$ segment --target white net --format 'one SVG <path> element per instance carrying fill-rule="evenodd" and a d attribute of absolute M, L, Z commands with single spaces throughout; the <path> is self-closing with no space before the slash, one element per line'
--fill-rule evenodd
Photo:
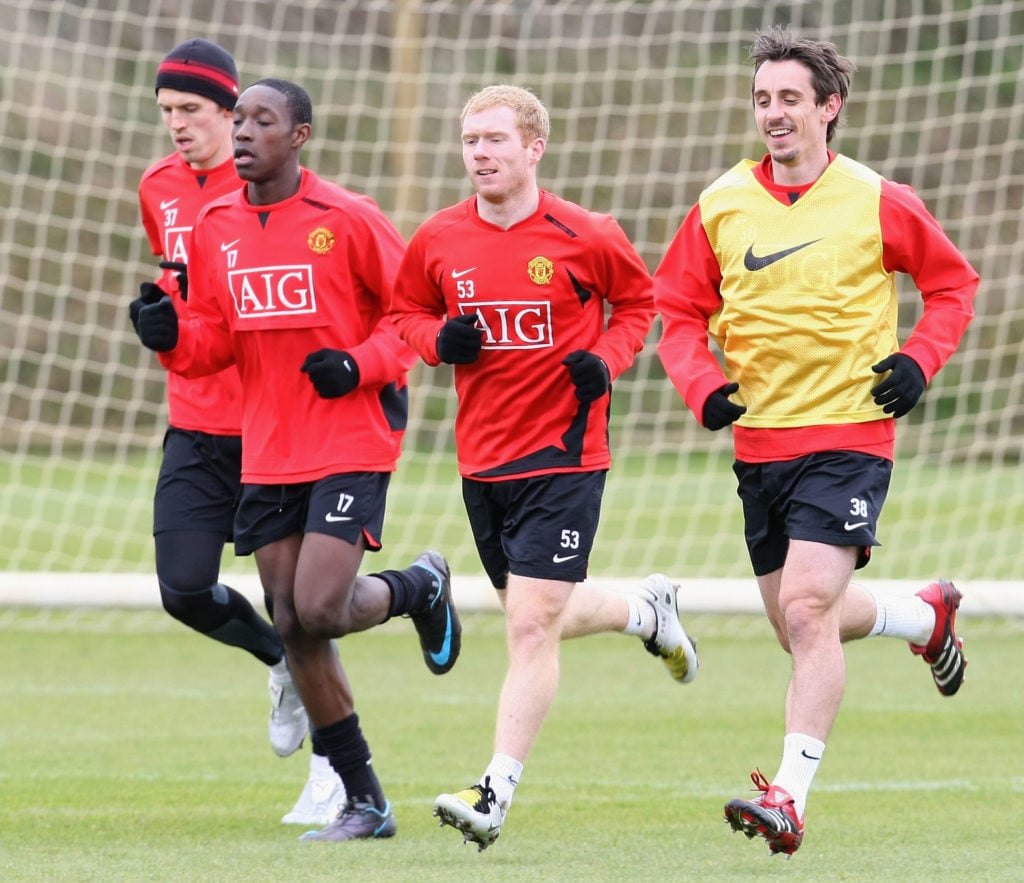
<path fill-rule="evenodd" d="M 1020 440 L 1024 425 L 1020 353 L 1024 330 L 1024 162 L 1024 3 L 852 0 L 844 3 L 575 1 L 320 2 L 195 0 L 156 4 L 136 1 L 0 2 L 0 274 L 0 571 L 147 572 L 151 563 L 151 498 L 165 419 L 164 377 L 151 354 L 140 349 L 126 318 L 139 281 L 156 275 L 138 219 L 136 186 L 144 168 L 172 147 L 158 120 L 153 87 L 156 66 L 171 47 L 194 35 L 216 40 L 235 53 L 244 84 L 267 75 L 296 80 L 314 97 L 314 133 L 303 160 L 325 177 L 373 196 L 407 236 L 426 215 L 467 195 L 458 146 L 457 114 L 469 93 L 492 82 L 511 81 L 534 88 L 551 110 L 554 133 L 540 172 L 543 186 L 618 218 L 653 271 L 684 213 L 705 185 L 739 158 L 761 155 L 750 113 L 747 50 L 754 30 L 777 23 L 835 42 L 859 67 L 836 147 L 891 178 L 912 184 L 982 275 L 977 317 L 959 352 L 901 428 L 897 470 L 871 575 L 898 579 L 946 573 L 980 581 L 1016 579 L 1024 509 Z M 643 355 L 616 387 L 613 467 L 593 571 L 622 576 L 658 568 L 683 576 L 742 578 L 749 574 L 732 477 L 730 439 L 700 429 L 663 376 L 655 351 L 657 323 Z M 443 549 L 459 571 L 479 573 L 461 506 L 450 445 L 454 402 L 447 369 L 416 369 L 405 461 L 393 484 L 386 541 L 389 558 L 403 559 L 430 545 Z M 906 327 L 918 316 L 916 291 L 902 291 Z M 228 556 L 227 568 L 249 568 Z"/>

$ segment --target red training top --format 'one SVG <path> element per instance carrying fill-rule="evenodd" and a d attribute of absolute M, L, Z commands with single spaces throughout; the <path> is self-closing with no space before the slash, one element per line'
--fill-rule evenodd
<path fill-rule="evenodd" d="M 877 267 L 848 241 L 851 218 L 836 217 L 826 197 L 837 184 L 836 166 L 851 164 L 830 153 L 830 168 L 818 181 L 801 187 L 784 187 L 771 180 L 771 159 L 741 163 L 709 188 L 683 221 L 655 274 L 655 297 L 665 327 L 658 349 L 670 379 L 699 420 L 708 396 L 730 380 L 707 345 L 710 325 L 726 309 L 742 313 L 757 276 L 763 272 L 756 259 L 742 251 L 754 234 L 739 226 L 741 236 L 717 242 L 721 254 L 712 246 L 701 209 L 706 193 L 715 198 L 725 191 L 715 186 L 728 181 L 736 214 L 754 210 L 756 193 L 766 193 L 785 206 L 791 226 L 796 226 L 795 212 L 812 212 L 803 222 L 814 230 L 815 240 L 797 246 L 827 247 L 873 275 L 908 273 L 921 293 L 923 312 L 900 352 L 914 359 L 929 382 L 955 350 L 972 316 L 978 276 L 911 188 L 881 178 L 872 221 L 881 259 Z M 766 426 L 744 425 L 744 417 L 732 426 L 736 458 L 747 463 L 792 459 L 822 450 L 852 450 L 892 459 L 894 450 L 894 420 L 878 410 L 878 416 L 865 421 L 834 419 L 811 425 Z M 797 332 L 815 331 L 825 340 L 843 332 L 830 299 L 836 296 L 820 272 L 807 278 L 791 273 L 788 288 L 780 286 L 776 307 L 769 318 L 775 327 L 790 321 Z M 746 344 L 747 370 L 767 378 L 776 369 L 755 326 L 746 341 L 731 333 L 724 342 L 727 350 Z M 856 326 L 868 342 L 882 338 L 882 329 Z M 801 391 L 777 390 L 777 396 L 791 395 L 793 407 L 800 407 Z M 865 384 L 876 385 L 885 375 L 869 375 Z M 799 249 L 789 248 L 772 257 L 773 262 Z M 884 359 L 891 350 L 878 351 L 869 362 Z M 728 304 L 722 300 L 725 290 L 736 293 Z M 722 264 L 736 268 L 727 279 Z M 798 236 L 790 230 L 782 230 L 778 236 Z M 742 402 L 744 385 L 733 399 Z M 825 373 L 839 384 L 847 379 Z M 764 215 L 763 202 L 755 210 Z M 786 266 L 782 260 L 771 268 Z M 794 350 L 788 359 L 800 357 Z"/>
<path fill-rule="evenodd" d="M 194 377 L 237 364 L 243 385 L 242 481 L 255 484 L 294 484 L 352 471 L 394 471 L 407 419 L 406 373 L 417 357 L 401 340 L 383 312 L 404 247 L 403 239 L 372 199 L 346 190 L 302 168 L 301 186 L 293 196 L 274 205 L 250 205 L 244 188 L 207 206 L 197 221 L 190 244 L 190 320 L 180 322 L 178 347 L 159 357 L 167 367 Z M 354 358 L 361 378 L 358 388 L 341 398 L 322 399 L 300 369 L 307 355 L 322 348 L 345 350 Z"/>
<path fill-rule="evenodd" d="M 236 189 L 240 184 L 232 158 L 211 170 L 194 170 L 177 152 L 152 164 L 142 176 L 139 186 L 139 198 L 142 221 L 148 237 L 152 253 L 168 261 L 189 263 L 187 246 L 193 225 L 200 211 L 208 202 Z M 173 427 L 218 435 L 239 436 L 241 429 L 241 385 L 236 368 L 231 366 L 214 375 L 190 379 L 169 372 L 167 386 L 169 422 Z M 156 282 L 172 298 L 179 315 L 187 315 L 187 306 L 181 299 L 175 271 L 166 270 Z"/>
<path fill-rule="evenodd" d="M 402 336 L 430 366 L 439 364 L 435 339 L 447 318 L 475 312 L 485 333 L 478 360 L 453 368 L 459 405 L 455 428 L 460 474 L 480 480 L 494 480 L 556 472 L 591 471 L 609 468 L 611 460 L 608 440 L 609 394 L 587 405 L 578 402 L 568 368 L 560 363 L 572 350 L 588 350 L 606 363 L 612 381 L 628 368 L 641 348 L 654 316 L 651 275 L 621 228 L 610 216 L 591 212 L 543 190 L 537 212 L 507 230 L 480 219 L 475 196 L 433 215 L 414 234 L 397 276 L 390 313 Z"/>

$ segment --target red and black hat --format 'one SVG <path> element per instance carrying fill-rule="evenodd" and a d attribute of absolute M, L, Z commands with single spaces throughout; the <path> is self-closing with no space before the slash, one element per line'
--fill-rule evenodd
<path fill-rule="evenodd" d="M 233 109 L 239 95 L 239 78 L 235 62 L 231 54 L 217 44 L 202 38 L 193 38 L 174 48 L 159 65 L 156 80 L 156 90 L 167 88 L 200 95 L 211 99 L 229 110 Z"/>

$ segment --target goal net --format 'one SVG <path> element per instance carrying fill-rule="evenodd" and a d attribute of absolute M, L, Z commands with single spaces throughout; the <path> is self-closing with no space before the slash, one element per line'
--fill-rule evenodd
<path fill-rule="evenodd" d="M 127 303 L 156 270 L 139 222 L 136 188 L 143 169 L 172 148 L 158 117 L 153 88 L 156 66 L 171 47 L 194 35 L 215 40 L 234 52 L 244 84 L 274 75 L 302 83 L 314 99 L 314 134 L 302 162 L 328 179 L 373 196 L 407 237 L 427 215 L 469 194 L 458 145 L 458 113 L 470 93 L 495 81 L 532 87 L 550 109 L 554 129 L 540 172 L 542 186 L 618 219 L 653 271 L 680 221 L 706 184 L 736 161 L 763 153 L 752 122 L 747 52 L 754 30 L 777 24 L 832 41 L 859 66 L 835 147 L 895 180 L 911 184 L 982 275 L 976 318 L 959 350 L 911 415 L 900 421 L 897 465 L 870 577 L 913 581 L 947 574 L 969 585 L 1019 580 L 1024 517 L 1022 342 L 1024 338 L 1024 3 L 1007 1 L 849 0 L 845 3 L 654 0 L 494 0 L 319 3 L 311 0 L 182 0 L 172 3 L 1 0 L 0 10 L 0 272 L 0 568 L 9 582 L 43 573 L 89 595 L 114 577 L 152 573 L 151 505 L 166 417 L 163 373 L 153 355 L 140 347 L 127 320 Z M 667 381 L 655 351 L 659 322 L 633 368 L 615 384 L 613 434 L 615 457 L 591 572 L 624 578 L 660 569 L 684 579 L 749 580 L 728 434 L 702 431 Z M 430 546 L 444 550 L 458 574 L 481 574 L 462 508 L 452 446 L 454 406 L 450 369 L 413 370 L 411 413 L 403 463 L 392 484 L 384 556 L 397 565 Z M 903 334 L 921 313 L 917 291 L 904 283 L 901 293 Z M 251 576 L 253 564 L 225 553 L 225 570 Z M 149 575 L 139 590 L 154 594 Z"/>

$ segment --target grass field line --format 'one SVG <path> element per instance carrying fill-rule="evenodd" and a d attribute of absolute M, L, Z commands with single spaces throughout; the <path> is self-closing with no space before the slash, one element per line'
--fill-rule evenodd
<path fill-rule="evenodd" d="M 155 577 L 152 573 L 87 573 L 0 571 L 0 606 L 83 607 L 160 607 Z M 720 613 L 760 613 L 762 609 L 755 581 L 750 579 L 680 578 L 679 606 L 682 611 Z M 964 594 L 960 612 L 966 616 L 1024 616 L 1024 581 L 975 581 L 957 578 L 956 583 Z M 457 574 L 452 579 L 452 593 L 459 608 L 468 612 L 500 609 L 494 591 L 484 576 Z M 222 578 L 262 609 L 263 593 L 255 573 L 222 573 Z M 913 595 L 927 580 L 873 580 L 858 577 L 858 583 L 896 594 Z M 602 578 L 594 583 L 616 591 L 628 591 L 637 584 L 635 578 Z"/>

